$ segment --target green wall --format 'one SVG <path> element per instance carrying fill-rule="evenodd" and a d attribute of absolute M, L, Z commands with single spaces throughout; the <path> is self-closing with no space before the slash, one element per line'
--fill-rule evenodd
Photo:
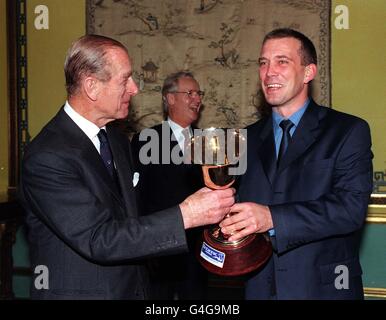
<path fill-rule="evenodd" d="M 386 82 L 385 78 L 386 70 L 386 61 L 385 57 L 386 47 L 386 1 L 382 0 L 332 0 L 331 24 L 332 36 L 332 104 L 335 109 L 356 115 L 367 120 L 370 125 L 373 143 L 372 149 L 374 154 L 374 171 L 386 171 L 386 141 L 385 137 L 386 127 L 386 111 L 384 106 L 386 99 Z M 368 222 L 363 235 L 360 254 L 363 271 L 363 279 L 365 288 L 382 288 L 386 298 L 386 223 L 372 223 Z M 335 29 L 335 20 L 338 15 L 334 12 L 336 5 L 345 5 L 348 9 L 349 29 Z M 386 214 L 386 208 L 377 210 L 381 214 Z"/>
<path fill-rule="evenodd" d="M 386 0 L 333 0 L 332 11 L 332 100 L 334 108 L 364 118 L 371 124 L 374 158 L 374 171 L 386 171 L 386 110 L 385 106 L 386 96 L 386 61 L 385 57 L 386 47 Z M 334 18 L 338 15 L 334 14 L 334 8 L 338 5 L 346 5 L 349 11 L 349 30 L 337 30 L 334 26 Z"/>
<path fill-rule="evenodd" d="M 365 286 L 367 287 L 386 288 L 386 224 L 381 224 L 369 223 L 367 226 L 363 235 L 363 239 L 361 247 L 361 262 L 363 270 L 363 281 Z"/>
<path fill-rule="evenodd" d="M 86 29 L 85 12 L 85 0 L 28 0 L 27 5 L 28 23 L 27 21 L 28 57 L 28 82 L 29 108 L 28 112 L 29 120 L 29 132 L 32 138 L 39 132 L 44 124 L 48 122 L 64 103 L 66 98 L 65 89 L 65 83 L 63 71 L 64 58 L 67 50 L 73 40 L 84 34 Z M 46 5 L 49 10 L 49 30 L 37 30 L 34 26 L 34 22 L 36 15 L 34 12 L 36 5 Z"/>

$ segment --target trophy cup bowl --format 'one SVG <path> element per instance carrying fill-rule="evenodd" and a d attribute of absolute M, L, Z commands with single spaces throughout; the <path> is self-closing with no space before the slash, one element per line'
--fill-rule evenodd
<path fill-rule="evenodd" d="M 268 235 L 256 233 L 235 241 L 228 241 L 229 235 L 223 234 L 218 224 L 214 224 L 205 228 L 196 249 L 196 254 L 199 261 L 204 268 L 210 272 L 218 275 L 227 276 L 236 276 L 248 273 L 257 269 L 265 263 L 272 254 L 272 248 Z M 241 156 L 245 156 L 246 144 L 246 135 L 241 135 L 240 130 L 232 129 L 219 129 L 211 128 L 209 129 L 204 129 L 201 136 L 193 136 L 191 143 L 191 147 L 192 157 L 195 163 L 201 164 L 205 185 L 211 189 L 225 189 L 231 187 L 236 180 L 236 176 L 230 172 L 234 168 Z"/>

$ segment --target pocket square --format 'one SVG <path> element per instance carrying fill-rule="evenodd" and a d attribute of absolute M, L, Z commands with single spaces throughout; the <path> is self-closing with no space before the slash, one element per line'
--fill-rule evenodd
<path fill-rule="evenodd" d="M 133 178 L 132 182 L 134 187 L 136 187 L 137 183 L 138 185 L 139 179 L 139 174 L 138 172 L 134 172 L 133 177 Z"/>

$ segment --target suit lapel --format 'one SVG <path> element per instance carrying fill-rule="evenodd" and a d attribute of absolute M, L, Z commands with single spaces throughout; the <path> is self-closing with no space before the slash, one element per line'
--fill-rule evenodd
<path fill-rule="evenodd" d="M 135 196 L 135 192 L 133 184 L 133 176 L 134 174 L 132 170 L 133 163 L 131 157 L 130 142 L 123 145 L 119 143 L 120 137 L 118 137 L 116 132 L 111 128 L 107 127 L 107 132 L 109 139 L 111 149 L 113 154 L 114 160 L 116 167 L 119 182 L 122 192 L 121 192 L 126 204 L 127 212 L 132 212 L 137 213 L 137 208 Z M 127 148 L 126 150 L 123 148 Z"/>
<path fill-rule="evenodd" d="M 316 105 L 312 99 L 298 126 L 295 131 L 287 150 L 279 165 L 278 172 L 282 171 L 284 169 L 299 158 L 316 140 L 320 132 L 321 128 L 319 125 L 320 118 L 323 116 L 323 110 L 321 106 Z"/>
<path fill-rule="evenodd" d="M 276 160 L 275 145 L 273 133 L 272 122 L 272 117 L 269 117 L 264 120 L 266 124 L 263 124 L 263 128 L 261 132 L 260 137 L 248 137 L 248 139 L 253 138 L 252 142 L 260 139 L 260 144 L 259 142 L 257 149 L 253 152 L 257 152 L 262 164 L 265 173 L 272 186 L 276 170 Z M 250 152 L 250 150 L 247 151 Z"/>
<path fill-rule="evenodd" d="M 85 134 L 71 119 L 62 108 L 57 115 L 57 127 L 52 129 L 56 131 L 59 130 L 67 137 L 70 147 L 80 151 L 80 155 L 88 168 L 95 172 L 101 183 L 111 192 L 122 207 L 123 205 L 119 190 L 110 176 L 98 152 L 93 144 Z"/>
<path fill-rule="evenodd" d="M 162 159 L 161 155 L 163 152 L 163 150 L 168 150 L 169 148 L 169 155 L 170 164 L 173 164 L 172 158 L 172 153 L 175 148 L 177 148 L 180 157 L 183 157 L 183 152 L 180 147 L 174 134 L 168 122 L 164 121 L 161 125 L 155 127 L 155 129 L 158 133 L 160 138 L 160 147 L 161 149 L 159 150 L 160 156 L 160 163 L 162 163 Z M 163 127 L 163 126 L 167 127 L 165 131 Z"/>
<path fill-rule="evenodd" d="M 179 151 L 179 154 L 182 158 L 183 154 L 183 150 L 182 152 L 180 145 L 178 143 L 177 139 L 174 134 L 171 128 L 168 123 L 169 122 L 166 122 L 168 126 L 169 130 L 169 134 L 168 136 L 170 143 L 170 157 L 172 154 L 172 152 L 176 146 L 178 146 L 177 147 Z"/>
<path fill-rule="evenodd" d="M 86 146 L 82 149 L 82 153 L 84 161 L 88 163 L 88 167 L 95 171 L 100 180 L 109 190 L 115 197 L 120 203 L 122 206 L 122 200 L 118 189 L 114 181 L 109 174 L 100 156 L 91 141 L 87 138 L 92 146 Z"/>

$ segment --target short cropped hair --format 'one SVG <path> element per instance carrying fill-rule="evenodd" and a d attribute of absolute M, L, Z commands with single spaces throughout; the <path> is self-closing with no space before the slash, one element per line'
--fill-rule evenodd
<path fill-rule="evenodd" d="M 289 28 L 280 28 L 271 31 L 264 37 L 263 44 L 267 41 L 271 39 L 294 38 L 300 41 L 301 45 L 300 51 L 299 53 L 301 58 L 301 62 L 304 67 L 310 64 L 314 64 L 317 65 L 317 55 L 315 47 L 311 40 L 306 36 L 300 32 Z"/>

